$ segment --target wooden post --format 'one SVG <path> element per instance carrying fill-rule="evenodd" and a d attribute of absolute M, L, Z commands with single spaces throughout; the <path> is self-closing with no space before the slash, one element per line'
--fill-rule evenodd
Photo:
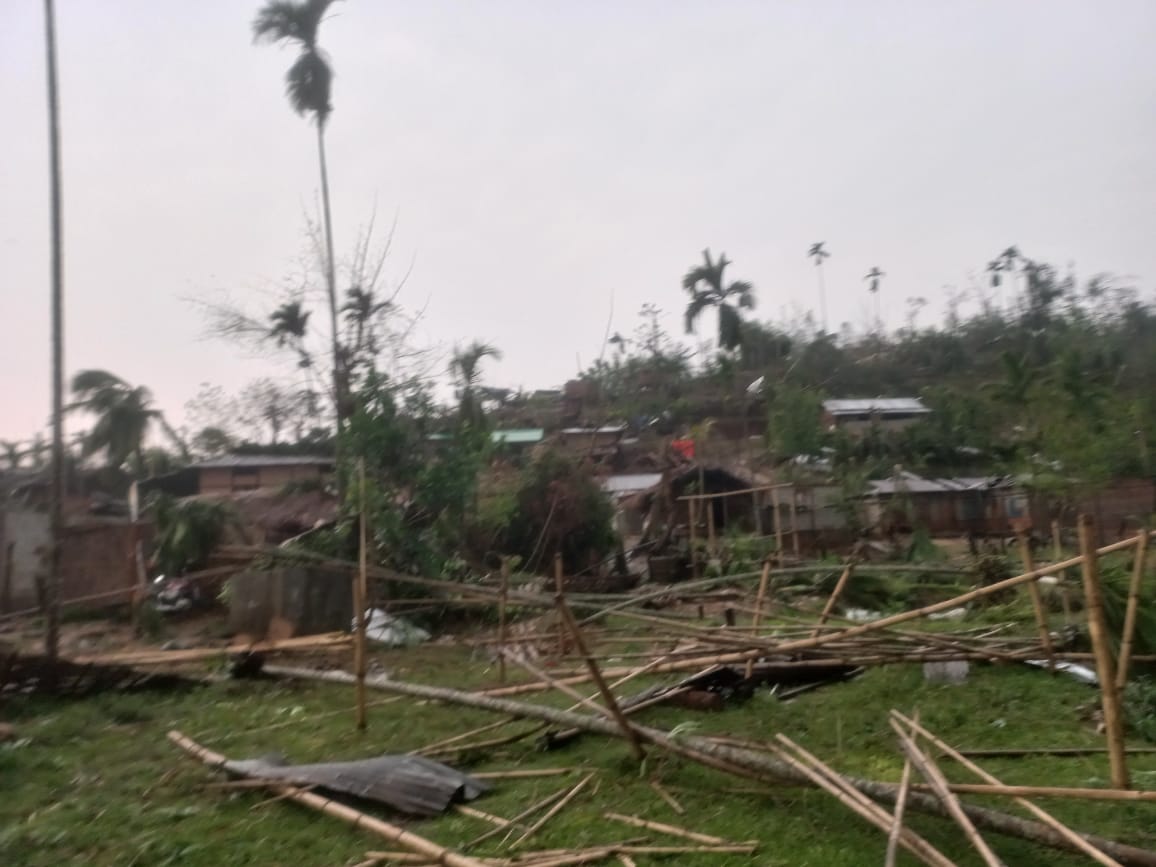
<path fill-rule="evenodd" d="M 761 538 L 763 535 L 763 525 L 759 491 L 752 491 L 752 502 L 754 513 L 754 519 L 756 534 Z"/>
<path fill-rule="evenodd" d="M 790 511 L 793 554 L 796 560 L 800 559 L 800 545 L 797 510 L 797 499 L 795 487 L 792 484 L 791 488 Z"/>
<path fill-rule="evenodd" d="M 902 830 L 912 767 L 910 759 L 906 758 L 901 774 L 899 789 L 896 799 L 893 815 L 893 823 L 889 832 L 887 848 L 885 854 L 884 867 L 895 867 L 899 840 Z M 918 710 L 915 715 L 915 720 L 919 719 Z"/>
<path fill-rule="evenodd" d="M 1038 579 L 1027 584 L 1035 616 L 1040 642 L 1047 659 L 1049 672 L 1055 674 L 1055 664 L 1054 651 L 1047 623 L 1047 618 Z M 1025 573 L 1034 571 L 1035 567 L 1030 547 L 1030 541 L 1026 533 L 1017 529 L 1016 535 L 1021 551 L 1021 556 Z"/>
<path fill-rule="evenodd" d="M 700 577 L 696 546 L 697 540 L 697 501 L 693 499 L 686 500 L 688 512 L 689 530 L 689 543 L 692 572 L 692 577 L 696 579 Z"/>
<path fill-rule="evenodd" d="M 1148 542 L 1148 533 L 1141 530 L 1134 555 L 1133 569 L 1129 589 L 1116 682 L 1117 689 L 1122 691 L 1126 684 L 1131 655 L 1140 591 L 1146 564 L 1146 553 Z"/>
<path fill-rule="evenodd" d="M 557 597 L 564 597 L 564 584 L 563 561 L 561 553 L 556 551 L 554 558 L 554 573 Z M 556 645 L 556 656 L 561 657 L 566 655 L 565 626 L 563 618 L 560 611 L 556 613 L 557 640 Z"/>
<path fill-rule="evenodd" d="M 714 498 L 703 499 L 703 502 L 707 509 L 708 549 L 712 557 L 717 555 L 715 519 Z"/>
<path fill-rule="evenodd" d="M 764 560 L 757 594 L 752 622 L 752 637 L 757 637 L 757 631 L 760 625 L 762 614 L 762 608 L 768 585 L 771 567 L 771 562 L 769 557 Z M 747 661 L 745 676 L 748 680 L 752 677 L 754 662 L 753 658 Z"/>
<path fill-rule="evenodd" d="M 356 632 L 353 644 L 356 700 L 356 725 L 358 730 L 364 731 L 367 726 L 366 685 L 366 616 L 368 557 L 366 476 L 364 458 L 359 463 L 359 569 L 354 579 L 353 598 L 356 623 Z"/>
<path fill-rule="evenodd" d="M 817 637 L 821 632 L 821 627 L 827 622 L 852 575 L 855 565 L 853 556 L 847 563 L 830 596 L 827 601 L 812 633 L 812 637 Z"/>
<path fill-rule="evenodd" d="M 1126 761 L 1123 726 L 1114 662 L 1109 644 L 1109 637 L 1104 613 L 1092 522 L 1088 515 L 1080 515 L 1078 520 L 1079 540 L 1082 559 L 1082 572 L 1089 632 L 1092 641 L 1100 687 L 1109 753 L 1112 785 L 1121 789 L 1130 787 Z"/>
<path fill-rule="evenodd" d="M 506 681 L 506 658 L 505 654 L 508 637 L 507 620 L 507 607 L 510 571 L 508 558 L 503 556 L 501 560 L 501 580 L 499 602 L 499 680 L 503 685 Z"/>
<path fill-rule="evenodd" d="M 558 590 L 555 601 L 561 619 L 568 629 L 578 652 L 585 661 L 591 676 L 597 686 L 608 709 L 629 743 L 635 757 L 640 763 L 646 758 L 638 733 L 625 717 L 595 660 L 589 651 L 580 628 L 569 609 L 559 579 Z"/>
<path fill-rule="evenodd" d="M 0 586 L 0 612 L 7 614 L 12 613 L 11 588 L 15 542 L 8 541 L 5 546 L 2 586 Z"/>
<path fill-rule="evenodd" d="M 1059 582 L 1066 626 L 1070 626 L 1073 620 L 1070 587 L 1066 568 L 1059 573 Z M 1062 539 L 1060 523 L 1058 519 L 1052 519 L 1051 524 L 1051 531 L 1053 547 L 1053 559 L 1058 562 L 1063 559 Z"/>
<path fill-rule="evenodd" d="M 772 496 L 774 513 L 777 554 L 781 565 L 783 553 L 784 541 L 784 531 L 782 517 L 782 506 L 779 494 L 779 489 L 776 487 L 772 489 Z"/>

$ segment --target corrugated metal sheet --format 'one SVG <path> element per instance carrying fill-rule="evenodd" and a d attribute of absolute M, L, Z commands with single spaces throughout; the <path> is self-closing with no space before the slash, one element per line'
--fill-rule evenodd
<path fill-rule="evenodd" d="M 948 478 L 929 479 L 907 471 L 901 471 L 894 476 L 886 479 L 870 481 L 868 485 L 868 495 L 890 496 L 897 493 L 918 494 L 927 494 L 985 490 L 1012 484 L 1011 480 L 1002 476 Z"/>
<path fill-rule="evenodd" d="M 605 434 L 617 434 L 624 433 L 628 427 L 624 424 L 615 426 L 603 426 L 595 429 L 587 428 L 565 428 L 560 431 L 561 434 L 567 436 Z"/>
<path fill-rule="evenodd" d="M 322 456 L 288 455 L 229 455 L 223 457 L 215 458 L 194 464 L 191 468 L 198 469 L 248 468 L 290 466 L 317 466 L 328 467 L 334 465 L 334 458 Z"/>
<path fill-rule="evenodd" d="M 650 489 L 662 481 L 662 473 L 645 473 L 643 474 L 628 474 L 612 475 L 604 479 L 602 483 L 603 490 L 614 495 L 627 495 Z"/>
<path fill-rule="evenodd" d="M 518 444 L 534 444 L 542 441 L 545 434 L 544 429 L 539 428 L 496 430 L 491 433 L 491 440 L 495 443 Z"/>
<path fill-rule="evenodd" d="M 227 762 L 225 767 L 227 771 L 247 777 L 281 780 L 298 785 L 313 786 L 376 801 L 409 815 L 422 816 L 440 815 L 453 803 L 471 800 L 490 789 L 488 785 L 445 765 L 420 756 L 384 756 L 356 761 L 298 765 L 287 765 L 281 757 L 271 756 L 262 758 Z"/>
<path fill-rule="evenodd" d="M 917 398 L 870 398 L 866 399 L 831 399 L 823 401 L 823 409 L 834 416 L 845 415 L 895 415 L 926 414 L 932 412 Z"/>

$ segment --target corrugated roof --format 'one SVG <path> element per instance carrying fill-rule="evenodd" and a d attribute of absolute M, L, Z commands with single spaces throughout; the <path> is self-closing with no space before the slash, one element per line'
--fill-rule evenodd
<path fill-rule="evenodd" d="M 624 433 L 628 427 L 625 424 L 617 425 L 604 426 L 596 428 L 565 428 L 559 432 L 564 435 L 588 435 L 601 434 Z"/>
<path fill-rule="evenodd" d="M 537 443 L 543 440 L 545 433 L 543 428 L 528 428 L 522 429 L 494 430 L 491 435 L 491 440 L 495 443 L 522 444 L 530 444 Z"/>
<path fill-rule="evenodd" d="M 897 475 L 886 479 L 876 480 L 868 482 L 868 495 L 892 496 L 897 493 L 916 494 L 940 493 L 983 490 L 1012 484 L 1008 477 L 999 476 L 928 479 L 907 471 L 900 471 Z"/>
<path fill-rule="evenodd" d="M 836 416 L 846 414 L 850 415 L 869 414 L 883 415 L 894 414 L 924 414 L 932 412 L 917 398 L 868 398 L 864 399 L 831 399 L 823 401 L 823 406 L 826 411 Z"/>
<path fill-rule="evenodd" d="M 269 467 L 280 466 L 331 466 L 335 463 L 333 457 L 296 455 L 229 455 L 202 461 L 192 465 L 192 469 L 243 468 Z"/>
<path fill-rule="evenodd" d="M 610 494 L 621 495 L 631 494 L 650 489 L 661 482 L 662 473 L 642 473 L 640 474 L 622 474 L 609 476 L 603 480 L 602 485 L 603 490 Z"/>

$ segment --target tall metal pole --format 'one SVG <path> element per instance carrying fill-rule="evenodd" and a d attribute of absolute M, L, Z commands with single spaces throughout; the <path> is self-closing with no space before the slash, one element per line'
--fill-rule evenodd
<path fill-rule="evenodd" d="M 50 154 L 51 287 L 52 447 L 52 490 L 50 510 L 51 542 L 51 560 L 44 588 L 45 626 L 45 653 L 51 662 L 57 658 L 59 650 L 59 604 L 61 549 L 63 530 L 64 469 L 63 405 L 63 244 L 59 108 L 54 0 L 44 0 L 45 22 Z"/>

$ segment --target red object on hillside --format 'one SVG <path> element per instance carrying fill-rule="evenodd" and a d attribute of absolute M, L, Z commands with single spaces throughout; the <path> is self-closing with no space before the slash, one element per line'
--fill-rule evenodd
<path fill-rule="evenodd" d="M 693 439 L 680 439 L 671 441 L 671 448 L 682 457 L 687 460 L 693 460 L 695 456 L 695 444 Z"/>

